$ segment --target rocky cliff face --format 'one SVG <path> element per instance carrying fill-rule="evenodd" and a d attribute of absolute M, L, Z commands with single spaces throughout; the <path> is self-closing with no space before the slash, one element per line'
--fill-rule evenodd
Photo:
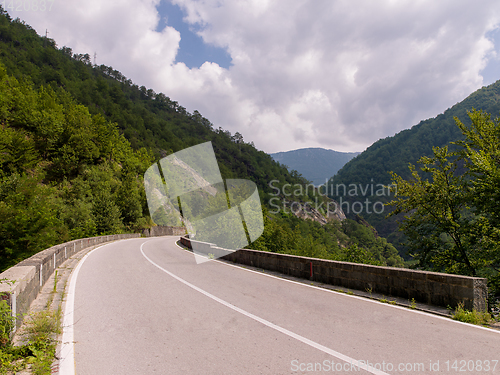
<path fill-rule="evenodd" d="M 320 206 L 326 214 L 324 214 L 317 209 L 316 209 L 314 204 L 308 204 L 294 205 L 293 203 L 289 205 L 290 212 L 291 212 L 296 216 L 303 219 L 309 219 L 318 222 L 322 225 L 324 225 L 329 221 L 333 220 L 342 221 L 347 218 L 340 206 L 333 200 L 327 197 L 327 203 Z"/>

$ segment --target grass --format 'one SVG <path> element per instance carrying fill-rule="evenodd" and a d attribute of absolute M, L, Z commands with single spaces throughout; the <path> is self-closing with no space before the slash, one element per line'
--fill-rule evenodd
<path fill-rule="evenodd" d="M 11 311 L 8 304 L 4 299 L 0 303 L 0 348 L 10 343 L 10 334 L 14 326 L 14 319 L 11 315 Z"/>
<path fill-rule="evenodd" d="M 481 312 L 474 309 L 471 311 L 465 309 L 463 303 L 459 303 L 457 307 L 456 306 L 455 311 L 452 315 L 452 318 L 459 321 L 479 325 L 485 325 L 491 322 L 492 319 L 490 314 L 486 312 Z"/>
<path fill-rule="evenodd" d="M 21 337 L 24 345 L 16 346 L 12 345 L 11 334 L 16 320 L 12 317 L 10 308 L 5 300 L 0 301 L 0 375 L 7 375 L 14 374 L 25 369 L 29 368 L 34 375 L 50 375 L 53 362 L 55 358 L 57 342 L 57 337 L 61 332 L 61 326 L 62 312 L 60 307 L 55 311 L 49 308 L 56 290 L 57 278 L 57 273 L 56 273 L 54 289 L 45 310 L 26 316 L 23 324 Z"/>
<path fill-rule="evenodd" d="M 61 309 L 56 311 L 46 310 L 31 315 L 26 318 L 25 329 L 23 336 L 25 344 L 20 346 L 12 346 L 10 340 L 0 347 L 0 375 L 15 373 L 29 367 L 32 374 L 39 375 L 44 375 L 51 374 L 51 368 L 55 355 L 57 342 L 56 337 L 61 331 Z"/>

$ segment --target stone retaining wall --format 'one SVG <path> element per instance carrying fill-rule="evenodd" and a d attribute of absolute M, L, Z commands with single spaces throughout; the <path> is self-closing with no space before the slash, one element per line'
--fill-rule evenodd
<path fill-rule="evenodd" d="M 183 227 L 161 226 L 155 226 L 148 229 L 144 229 L 143 231 L 143 235 L 147 237 L 162 236 L 173 235 L 178 236 L 182 236 L 186 234 L 186 229 Z"/>
<path fill-rule="evenodd" d="M 418 302 L 453 308 L 463 302 L 466 309 L 475 309 L 479 311 L 487 311 L 487 280 L 482 278 L 390 267 L 384 267 L 304 257 L 245 249 L 241 249 L 226 255 L 221 258 L 236 263 L 256 267 L 318 282 L 352 289 L 365 291 L 369 290 L 389 296 L 400 297 L 410 300 L 413 298 Z M 191 239 L 181 236 L 181 243 L 185 246 L 191 248 Z"/>

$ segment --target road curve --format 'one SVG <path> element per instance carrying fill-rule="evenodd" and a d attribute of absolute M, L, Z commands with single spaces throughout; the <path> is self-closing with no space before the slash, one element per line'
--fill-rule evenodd
<path fill-rule="evenodd" d="M 197 265 L 193 254 L 178 247 L 175 242 L 179 237 L 159 237 L 150 239 L 130 239 L 105 245 L 91 252 L 80 265 L 78 273 L 71 279 L 74 289 L 74 302 L 67 304 L 65 315 L 72 314 L 73 323 L 70 328 L 73 334 L 75 370 L 77 375 L 122 374 L 293 374 L 349 373 L 370 374 L 489 374 L 500 373 L 500 332 L 490 330 L 415 311 L 288 281 L 215 261 Z M 62 362 L 69 363 L 69 358 L 61 358 Z"/>

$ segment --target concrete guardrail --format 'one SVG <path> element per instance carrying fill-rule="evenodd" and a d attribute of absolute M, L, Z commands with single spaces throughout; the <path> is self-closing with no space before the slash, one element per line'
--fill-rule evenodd
<path fill-rule="evenodd" d="M 312 258 L 245 249 L 227 253 L 220 258 L 236 263 L 260 268 L 292 276 L 351 289 L 365 291 L 369 290 L 389 296 L 398 297 L 438 306 L 455 308 L 459 303 L 463 303 L 465 308 L 470 310 L 487 311 L 487 279 L 475 277 L 415 270 L 401 268 L 377 266 Z M 192 249 L 191 240 L 184 236 L 179 240 L 183 245 Z M 219 248 L 212 244 L 207 244 L 212 249 L 207 251 L 213 253 Z"/>
<path fill-rule="evenodd" d="M 158 226 L 155 226 L 148 229 L 144 229 L 142 233 L 143 233 L 143 235 L 147 237 L 164 236 L 182 236 L 186 234 L 186 228 L 184 227 L 159 226 Z"/>
<path fill-rule="evenodd" d="M 24 260 L 0 274 L 0 279 L 6 279 L 10 282 L 0 284 L 0 293 L 2 299 L 7 300 L 12 312 L 12 315 L 16 317 L 16 326 L 18 329 L 22 322 L 25 314 L 29 312 L 30 305 L 36 298 L 41 289 L 45 283 L 51 276 L 56 268 L 72 256 L 82 250 L 97 245 L 112 241 L 129 238 L 140 237 L 140 234 L 118 234 L 74 240 L 48 248 Z"/>
<path fill-rule="evenodd" d="M 25 314 L 29 312 L 30 305 L 35 300 L 44 284 L 51 276 L 56 268 L 69 258 L 80 251 L 87 248 L 108 242 L 124 239 L 141 237 L 141 234 L 136 233 L 134 234 L 127 234 L 109 235 L 75 240 L 54 246 L 38 253 L 24 260 L 0 274 L 0 279 L 8 279 L 8 283 L 0 283 L 0 299 L 7 300 L 12 312 L 12 315 L 16 317 L 16 329 L 21 325 Z M 156 226 L 143 231 L 143 236 L 148 237 L 170 235 L 184 235 L 186 232 L 184 227 L 176 227 Z"/>

